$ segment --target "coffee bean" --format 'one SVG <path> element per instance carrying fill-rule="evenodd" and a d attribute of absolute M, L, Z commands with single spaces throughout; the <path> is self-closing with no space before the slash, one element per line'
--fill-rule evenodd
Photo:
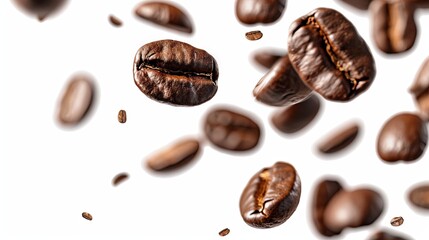
<path fill-rule="evenodd" d="M 409 90 L 414 96 L 414 98 L 419 108 L 420 112 L 422 116 L 425 120 L 429 120 L 429 57 L 424 60 L 424 61 L 420 68 L 412 85 Z"/>
<path fill-rule="evenodd" d="M 191 19 L 185 11 L 178 6 L 174 4 L 160 1 L 147 1 L 137 5 L 134 12 L 139 17 L 145 20 L 149 21 L 153 23 L 167 28 L 172 29 L 189 34 L 193 32 L 193 25 Z"/>
<path fill-rule="evenodd" d="M 200 144 L 197 139 L 189 138 L 183 138 L 155 152 L 150 156 L 146 160 L 146 164 L 151 170 L 158 171 L 165 171 L 174 170 L 184 166 L 190 162 L 195 159 L 200 149 Z"/>
<path fill-rule="evenodd" d="M 227 228 L 224 229 L 219 232 L 220 237 L 221 236 L 225 236 L 229 234 L 230 230 Z"/>
<path fill-rule="evenodd" d="M 284 162 L 277 162 L 272 166 L 261 170 L 252 177 L 245 188 L 240 198 L 240 209 L 243 220 L 249 225 L 256 228 L 272 228 L 284 223 L 288 219 L 292 216 L 299 203 L 301 194 L 301 183 L 300 178 L 295 169 L 291 164 Z"/>
<path fill-rule="evenodd" d="M 417 114 L 402 112 L 404 113 L 399 113 L 390 118 L 383 126 L 378 135 L 377 144 L 377 153 L 382 160 L 389 162 L 395 162 L 400 160 L 407 161 L 412 161 L 419 158 L 425 150 L 428 139 L 428 131 L 425 123 Z"/>
<path fill-rule="evenodd" d="M 93 218 L 91 214 L 87 212 L 83 212 L 82 215 L 82 217 L 90 221 L 92 221 Z"/>
<path fill-rule="evenodd" d="M 58 111 L 58 119 L 61 124 L 69 126 L 73 126 L 79 124 L 85 117 L 88 113 L 93 103 L 95 96 L 95 90 L 94 81 L 91 76 L 84 74 L 74 74 L 68 82 L 62 95 L 59 102 Z"/>
<path fill-rule="evenodd" d="M 372 83 L 376 73 L 375 63 L 372 55 L 366 43 L 349 20 L 340 13 L 335 10 L 327 8 L 317 8 L 306 15 L 294 21 L 291 25 L 289 29 L 288 50 L 290 59 L 296 71 L 303 81 L 313 90 L 317 92 L 325 98 L 334 101 L 348 101 L 353 99 L 368 89 Z"/>
<path fill-rule="evenodd" d="M 253 94 L 257 100 L 265 104 L 273 106 L 288 106 L 301 101 L 308 97 L 312 90 L 307 87 L 296 73 L 292 65 L 288 56 L 286 55 L 277 61 L 271 69 L 262 77 L 253 90 Z"/>
<path fill-rule="evenodd" d="M 393 226 L 399 226 L 403 224 L 404 220 L 402 217 L 395 217 L 391 219 L 390 224 Z"/>
<path fill-rule="evenodd" d="M 320 101 L 318 95 L 312 94 L 308 98 L 302 101 L 287 107 L 280 109 L 276 110 L 271 117 L 271 122 L 274 127 L 281 132 L 289 134 L 298 132 L 305 127 L 315 118 L 319 111 L 320 107 Z"/>
<path fill-rule="evenodd" d="M 350 191 L 342 190 L 335 194 L 329 202 L 326 207 L 324 214 L 323 222 L 328 229 L 333 232 L 340 232 L 347 228 L 355 228 L 369 225 L 376 221 L 383 211 L 384 207 L 384 203 L 383 199 L 379 193 L 373 190 L 365 188 Z"/>
<path fill-rule="evenodd" d="M 429 0 L 402 0 L 405 2 L 411 4 L 416 7 L 419 8 L 429 8 Z"/>
<path fill-rule="evenodd" d="M 134 63 L 134 80 L 136 85 L 145 95 L 154 100 L 175 105 L 193 106 L 201 104 L 211 99 L 217 91 L 218 67 L 216 61 L 210 54 L 203 50 L 194 47 L 186 43 L 173 40 L 160 40 L 143 45 L 136 53 Z"/>
<path fill-rule="evenodd" d="M 43 21 L 47 16 L 52 14 L 57 11 L 65 4 L 66 0 L 14 0 L 15 4 L 21 9 L 25 11 L 25 12 L 29 14 L 34 15 L 38 18 L 39 21 Z"/>
<path fill-rule="evenodd" d="M 339 2 L 343 2 L 355 8 L 362 10 L 368 10 L 370 4 L 372 0 L 342 0 Z"/>
<path fill-rule="evenodd" d="M 235 151 L 244 151 L 252 149 L 259 143 L 261 132 L 259 125 L 250 117 L 245 113 L 230 109 L 217 107 L 208 112 L 203 122 L 203 126 L 205 135 L 210 142 L 216 146 L 223 149 Z"/>
<path fill-rule="evenodd" d="M 258 39 L 262 38 L 263 34 L 261 31 L 257 30 L 255 31 L 251 31 L 246 33 L 245 36 L 247 39 L 252 41 L 255 40 L 260 40 Z"/>
<path fill-rule="evenodd" d="M 390 1 L 388 0 L 375 0 L 371 3 L 370 7 L 372 26 L 372 36 L 378 48 L 385 53 L 400 53 L 409 50 L 414 44 L 417 34 L 417 27 L 414 18 L 414 6 L 401 0 Z"/>
<path fill-rule="evenodd" d="M 122 21 L 118 18 L 112 15 L 109 15 L 109 20 L 112 25 L 118 27 L 122 26 Z"/>
<path fill-rule="evenodd" d="M 371 235 L 368 239 L 369 240 L 410 240 L 410 238 L 406 238 L 401 236 L 398 236 L 398 234 L 390 232 L 384 231 L 377 231 L 377 232 Z"/>
<path fill-rule="evenodd" d="M 281 58 L 288 54 L 284 51 L 279 49 L 270 48 L 266 48 L 268 49 L 261 49 L 256 51 L 252 54 L 252 58 L 254 62 L 265 69 L 269 69 Z"/>
<path fill-rule="evenodd" d="M 360 128 L 358 124 L 353 122 L 354 123 L 349 123 L 345 126 L 343 126 L 339 129 L 336 130 L 319 143 L 317 149 L 318 147 L 319 152 L 327 154 L 337 152 L 345 148 L 351 144 L 354 141 L 358 134 Z"/>
<path fill-rule="evenodd" d="M 282 15 L 285 10 L 287 2 L 286 0 L 236 0 L 235 9 L 236 16 L 239 21 L 244 24 L 248 24 L 248 25 L 260 23 L 265 24 L 273 23 L 277 21 Z"/>
<path fill-rule="evenodd" d="M 338 181 L 334 180 L 321 180 L 316 186 L 314 191 L 313 198 L 311 206 L 312 214 L 312 220 L 315 226 L 319 233 L 325 236 L 333 236 L 339 234 L 341 231 L 334 232 L 327 228 L 324 223 L 324 215 L 326 207 L 334 195 L 338 192 L 343 189 L 341 185 Z"/>
<path fill-rule="evenodd" d="M 118 174 L 113 178 L 112 183 L 115 187 L 116 186 L 118 185 L 129 178 L 129 175 L 126 173 L 120 173 Z"/>
<path fill-rule="evenodd" d="M 420 185 L 412 187 L 408 194 L 408 199 L 412 205 L 424 209 L 429 209 L 429 184 L 420 184 Z"/>
<path fill-rule="evenodd" d="M 118 113 L 118 119 L 119 123 L 125 123 L 127 121 L 127 117 L 126 112 L 125 110 L 120 110 Z"/>

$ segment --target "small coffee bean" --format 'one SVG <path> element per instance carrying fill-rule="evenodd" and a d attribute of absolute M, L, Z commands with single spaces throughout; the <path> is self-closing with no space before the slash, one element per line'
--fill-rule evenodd
<path fill-rule="evenodd" d="M 82 217 L 90 221 L 92 221 L 93 218 L 91 214 L 87 212 L 83 212 L 82 215 Z"/>
<path fill-rule="evenodd" d="M 284 162 L 276 162 L 273 166 L 263 169 L 255 174 L 249 181 L 240 198 L 240 210 L 243 220 L 249 225 L 256 228 L 272 228 L 280 225 L 290 218 L 295 211 L 299 203 L 301 194 L 301 181 L 295 169 L 291 164 Z"/>
<path fill-rule="evenodd" d="M 260 40 L 258 39 L 262 38 L 263 34 L 261 31 L 257 30 L 255 31 L 251 31 L 246 33 L 245 36 L 247 39 L 252 41 L 255 40 Z"/>
<path fill-rule="evenodd" d="M 109 20 L 112 25 L 118 27 L 122 26 L 123 23 L 122 22 L 120 19 L 112 15 L 109 15 Z"/>
<path fill-rule="evenodd" d="M 426 121 L 429 120 L 429 57 L 427 57 L 424 61 L 420 68 L 412 85 L 409 90 L 414 96 L 415 101 L 417 104 L 419 108 L 420 112 L 422 116 Z"/>
<path fill-rule="evenodd" d="M 412 205 L 413 205 L 422 209 L 429 209 L 429 184 L 420 184 L 422 185 L 412 187 L 408 194 L 408 199 Z"/>
<path fill-rule="evenodd" d="M 127 121 L 127 117 L 126 112 L 125 110 L 120 110 L 118 113 L 118 119 L 119 123 L 125 123 Z"/>
<path fill-rule="evenodd" d="M 113 186 L 117 186 L 118 185 L 129 178 L 129 175 L 126 173 L 121 173 L 117 174 L 113 179 L 112 182 Z"/>
<path fill-rule="evenodd" d="M 269 69 L 281 58 L 288 54 L 284 51 L 279 49 L 269 48 L 265 48 L 267 49 L 261 49 L 256 51 L 252 54 L 252 58 L 254 62 L 260 66 L 265 69 Z"/>
<path fill-rule="evenodd" d="M 285 10 L 287 2 L 286 0 L 236 0 L 235 9 L 236 16 L 239 21 L 244 24 L 248 24 L 248 25 L 260 23 L 265 24 L 273 23 L 277 21 L 282 15 Z"/>
<path fill-rule="evenodd" d="M 368 238 L 368 240 L 411 240 L 411 238 L 400 236 L 396 233 L 384 231 L 377 231 Z"/>
<path fill-rule="evenodd" d="M 354 123 L 349 123 L 345 126 L 343 126 L 339 129 L 336 130 L 319 143 L 318 144 L 317 149 L 318 147 L 319 152 L 327 154 L 337 152 L 345 148 L 351 144 L 355 139 L 357 136 L 359 132 L 360 127 L 357 123 L 353 122 Z"/>
<path fill-rule="evenodd" d="M 393 226 L 399 226 L 403 224 L 404 220 L 402 217 L 395 217 L 391 219 L 390 224 Z"/>
<path fill-rule="evenodd" d="M 66 0 L 14 0 L 15 3 L 19 8 L 32 15 L 35 15 L 39 21 L 43 21 L 46 17 L 58 11 L 66 2 Z"/>
<path fill-rule="evenodd" d="M 221 236 L 225 236 L 229 234 L 230 233 L 230 229 L 226 228 L 222 230 L 219 232 L 220 237 Z"/>

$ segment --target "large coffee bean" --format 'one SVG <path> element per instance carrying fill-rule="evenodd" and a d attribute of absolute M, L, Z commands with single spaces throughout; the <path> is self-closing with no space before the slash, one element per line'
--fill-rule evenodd
<path fill-rule="evenodd" d="M 252 24 L 261 23 L 266 24 L 273 23 L 279 19 L 282 15 L 285 10 L 287 2 L 286 0 L 236 0 L 235 10 L 236 16 L 241 23 L 248 24 Z"/>

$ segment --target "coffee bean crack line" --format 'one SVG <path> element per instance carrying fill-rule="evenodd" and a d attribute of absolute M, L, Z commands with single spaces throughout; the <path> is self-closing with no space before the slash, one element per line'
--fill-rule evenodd
<path fill-rule="evenodd" d="M 258 209 L 252 212 L 250 215 L 259 214 L 263 214 L 261 215 L 266 216 L 265 211 L 264 213 L 265 207 L 265 205 L 269 202 L 273 201 L 273 199 L 270 199 L 264 200 L 264 198 L 266 194 L 270 180 L 270 174 L 268 169 L 264 169 L 259 175 L 260 182 L 259 185 L 258 189 L 255 194 L 257 196 L 256 201 L 258 202 L 256 202 Z"/>
<path fill-rule="evenodd" d="M 213 79 L 213 73 L 206 73 L 190 72 L 178 70 L 168 69 L 162 68 L 143 62 L 142 62 L 138 64 L 138 69 L 139 71 L 144 68 L 145 68 L 157 71 L 171 75 L 182 76 L 191 77 L 195 77 L 197 76 L 210 79 L 211 81 L 215 82 Z M 214 65 L 214 64 L 215 63 L 211 64 Z"/>

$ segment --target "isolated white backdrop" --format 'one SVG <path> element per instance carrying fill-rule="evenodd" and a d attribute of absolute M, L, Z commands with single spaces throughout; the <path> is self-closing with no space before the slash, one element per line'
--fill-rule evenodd
<path fill-rule="evenodd" d="M 418 211 L 406 202 L 406 193 L 410 186 L 428 179 L 427 171 L 429 164 L 428 154 L 412 164 L 386 164 L 379 159 L 375 151 L 376 137 L 383 123 L 393 115 L 402 111 L 416 111 L 413 99 L 407 90 L 423 60 L 428 56 L 429 31 L 422 26 L 429 21 L 429 10 L 417 10 L 418 38 L 413 49 L 403 54 L 388 56 L 377 50 L 370 35 L 369 14 L 333 0 L 289 0 L 283 17 L 274 24 L 247 26 L 240 24 L 234 15 L 234 0 L 207 1 L 189 0 L 171 1 L 186 10 L 191 16 L 195 29 L 192 35 L 165 29 L 136 18 L 132 10 L 141 1 L 70 1 L 61 11 L 41 22 L 23 13 L 10 1 L 0 1 L 0 107 L 2 114 L 0 129 L 0 239 L 17 239 L 220 239 L 218 232 L 225 227 L 231 229 L 228 239 L 325 239 L 314 230 L 309 210 L 314 184 L 325 176 L 336 176 L 348 189 L 368 185 L 382 192 L 386 205 L 384 212 L 372 226 L 346 231 L 332 239 L 365 239 L 377 229 L 396 230 L 417 239 L 428 239 L 429 233 L 424 227 L 429 224 L 429 212 Z M 345 103 L 323 102 L 322 109 L 315 121 L 299 134 L 289 136 L 273 130 L 268 118 L 276 108 L 257 103 L 252 96 L 253 88 L 264 72 L 253 63 L 249 56 L 256 50 L 267 46 L 286 50 L 289 25 L 292 21 L 317 7 L 331 7 L 341 12 L 352 21 L 373 52 L 377 67 L 377 76 L 370 89 L 352 102 Z M 220 71 L 218 92 L 212 100 L 197 107 L 175 107 L 150 100 L 134 85 L 132 71 L 134 54 L 143 44 L 160 39 L 176 39 L 206 50 L 216 58 Z M 263 126 L 263 136 L 257 149 L 243 154 L 231 154 L 205 144 L 198 160 L 190 167 L 173 175 L 153 174 L 141 166 L 146 156 L 180 138 L 187 136 L 202 136 L 201 121 L 207 110 L 221 104 L 236 107 L 251 114 Z M 300 204 L 291 218 L 279 227 L 263 230 L 250 227 L 241 220 L 238 203 L 241 192 L 252 175 L 264 167 L 270 166 L 277 161 L 285 161 L 294 165 L 302 179 L 302 192 Z M 98 97 L 92 114 L 79 128 L 65 129 L 55 122 L 55 112 L 59 96 L 70 76 L 79 71 L 89 72 L 96 80 Z M 350 121 L 359 121 L 363 129 L 348 151 L 328 157 L 320 156 L 314 149 L 316 142 L 332 130 Z M 116 187 L 111 186 L 111 179 L 119 172 L 129 172 L 129 180 Z M 243 35 L 250 30 L 261 30 L 265 36 L 257 41 L 248 41 Z M 403 216 L 406 222 L 396 229 L 388 223 L 393 216 Z M 123 21 L 122 28 L 113 27 L 107 20 L 111 13 Z M 128 120 L 124 125 L 116 122 L 119 109 L 127 110 Z M 83 211 L 90 212 L 94 218 L 91 222 L 80 217 Z"/>

